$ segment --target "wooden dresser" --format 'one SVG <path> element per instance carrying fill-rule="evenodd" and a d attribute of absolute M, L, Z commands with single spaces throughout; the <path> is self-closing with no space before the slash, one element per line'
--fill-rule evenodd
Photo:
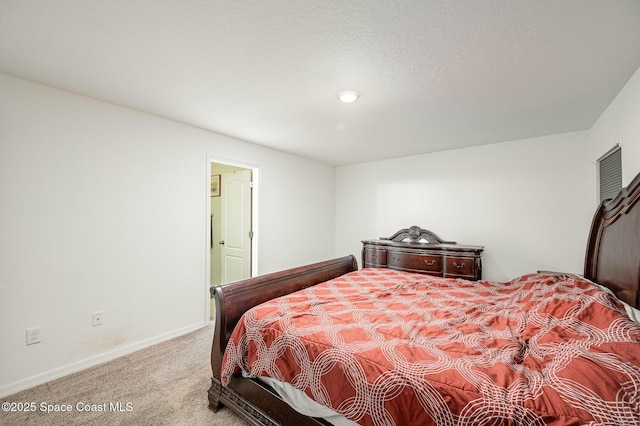
<path fill-rule="evenodd" d="M 382 267 L 437 276 L 473 280 L 480 280 L 482 272 L 481 256 L 484 246 L 464 245 L 442 240 L 430 231 L 414 226 L 410 228 L 400 230 L 390 237 L 363 241 L 362 258 L 362 267 Z"/>

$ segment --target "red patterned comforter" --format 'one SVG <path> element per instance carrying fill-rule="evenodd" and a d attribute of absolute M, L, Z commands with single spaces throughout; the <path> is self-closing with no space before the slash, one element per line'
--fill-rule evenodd
<path fill-rule="evenodd" d="M 455 280 L 374 268 L 353 272 L 319 285 L 262 304 L 245 313 L 235 329 L 223 358 L 223 384 L 231 374 L 241 371 L 253 376 L 269 376 L 289 383 L 326 406 L 363 425 L 479 425 L 483 424 L 570 425 L 589 424 L 640 425 L 640 326 L 631 321 L 613 296 L 575 275 L 525 275 L 507 283 Z"/>

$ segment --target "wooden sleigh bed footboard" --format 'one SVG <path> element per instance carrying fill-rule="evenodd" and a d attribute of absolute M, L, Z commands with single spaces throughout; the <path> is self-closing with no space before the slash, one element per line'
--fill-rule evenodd
<path fill-rule="evenodd" d="M 210 288 L 215 301 L 216 311 L 214 337 L 211 354 L 212 384 L 208 392 L 210 408 L 215 412 L 223 405 L 231 409 L 251 425 L 279 425 L 283 424 L 308 425 L 327 425 L 324 421 L 310 418 L 300 414 L 283 401 L 266 385 L 257 381 L 233 376 L 227 387 L 221 384 L 221 370 L 224 351 L 235 326 L 243 314 L 249 309 L 268 300 L 294 292 L 332 279 L 358 269 L 357 261 L 353 255 L 264 275 Z"/>

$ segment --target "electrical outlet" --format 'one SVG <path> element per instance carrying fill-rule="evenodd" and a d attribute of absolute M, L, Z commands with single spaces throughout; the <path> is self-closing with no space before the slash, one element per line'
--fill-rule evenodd
<path fill-rule="evenodd" d="M 97 311 L 92 314 L 92 323 L 94 327 L 97 326 L 102 325 L 103 323 L 103 312 L 101 311 Z"/>
<path fill-rule="evenodd" d="M 39 327 L 33 327 L 35 328 L 30 328 L 26 330 L 26 345 L 30 345 L 42 342 L 41 341 L 41 328 Z"/>

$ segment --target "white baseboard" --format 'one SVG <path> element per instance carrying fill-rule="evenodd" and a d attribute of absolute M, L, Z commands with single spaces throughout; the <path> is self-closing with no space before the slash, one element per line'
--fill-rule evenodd
<path fill-rule="evenodd" d="M 200 322 L 188 326 L 137 342 L 133 343 L 75 362 L 11 383 L 0 387 L 0 397 L 5 397 L 21 391 L 59 378 L 85 369 L 117 358 L 188 333 L 199 329 L 210 323 L 204 322 Z"/>

